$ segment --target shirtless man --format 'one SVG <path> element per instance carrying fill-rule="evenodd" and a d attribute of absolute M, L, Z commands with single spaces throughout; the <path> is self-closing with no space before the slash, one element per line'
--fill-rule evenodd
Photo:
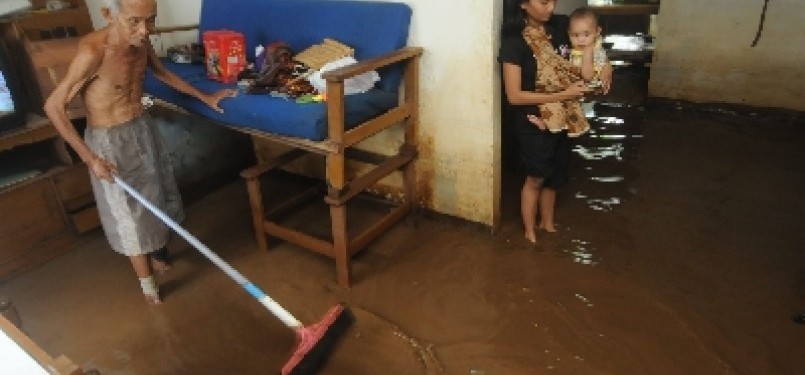
<path fill-rule="evenodd" d="M 142 103 L 143 87 L 146 69 L 150 68 L 158 79 L 181 92 L 193 96 L 221 113 L 219 103 L 223 98 L 236 95 L 234 90 L 224 90 L 211 94 L 202 93 L 166 69 L 159 61 L 148 37 L 155 26 L 157 5 L 155 0 L 103 0 L 102 15 L 108 22 L 107 26 L 83 37 L 79 43 L 78 51 L 65 76 L 45 103 L 45 112 L 61 135 L 90 169 L 93 189 L 105 234 L 113 250 L 129 257 L 147 302 L 153 304 L 162 302 L 151 269 L 163 270 L 168 266 L 151 255 L 167 246 L 169 230 L 163 223 L 113 182 L 112 174 L 116 174 L 135 188 L 150 201 L 179 222 L 183 217 L 182 205 L 165 144 Z M 83 95 L 87 110 L 87 128 L 82 139 L 66 114 L 66 105 L 78 94 Z"/>

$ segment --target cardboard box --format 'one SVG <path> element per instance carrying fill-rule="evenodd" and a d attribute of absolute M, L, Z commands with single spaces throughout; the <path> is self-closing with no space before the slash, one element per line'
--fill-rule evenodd
<path fill-rule="evenodd" d="M 245 48 L 245 37 L 240 33 L 229 30 L 212 30 L 203 32 L 203 41 L 205 52 L 205 64 L 207 68 L 207 74 L 209 78 L 226 83 L 232 83 L 237 81 L 238 74 L 245 69 L 247 64 Z"/>

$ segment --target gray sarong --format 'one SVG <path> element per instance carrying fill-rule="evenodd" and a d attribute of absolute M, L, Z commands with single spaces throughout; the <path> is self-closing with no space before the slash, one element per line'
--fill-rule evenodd
<path fill-rule="evenodd" d="M 179 223 L 185 218 L 181 199 L 175 180 L 167 147 L 152 118 L 146 114 L 123 124 L 106 128 L 87 127 L 84 136 L 86 144 L 100 157 L 107 160 L 116 166 L 120 178 L 129 184 L 148 200 Z M 168 241 L 169 229 L 165 224 L 116 184 L 99 179 L 90 172 L 93 190 L 103 229 L 113 250 L 127 256 L 147 254 L 166 245 Z"/>

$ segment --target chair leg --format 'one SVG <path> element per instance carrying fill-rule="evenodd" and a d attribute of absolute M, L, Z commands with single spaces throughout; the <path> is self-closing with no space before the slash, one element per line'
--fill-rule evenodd
<path fill-rule="evenodd" d="M 406 164 L 403 170 L 404 198 L 406 204 L 410 205 L 409 221 L 413 228 L 417 228 L 418 222 L 417 205 L 416 182 L 415 159 Z"/>
<path fill-rule="evenodd" d="M 351 265 L 348 244 L 348 240 L 346 216 L 346 205 L 331 205 L 330 208 L 332 225 L 333 245 L 333 249 L 336 265 L 337 280 L 339 285 L 348 289 L 351 284 Z"/>
<path fill-rule="evenodd" d="M 258 178 L 248 178 L 246 182 L 249 197 L 256 240 L 258 247 L 261 251 L 267 251 L 268 249 L 266 234 L 263 223 L 264 223 L 264 208 L 262 198 L 262 194 Z"/>

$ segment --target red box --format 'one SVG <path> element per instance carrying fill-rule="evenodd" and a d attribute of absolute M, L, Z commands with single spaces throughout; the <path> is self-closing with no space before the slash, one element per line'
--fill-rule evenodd
<path fill-rule="evenodd" d="M 232 83 L 237 81 L 237 75 L 244 70 L 247 64 L 245 49 L 245 37 L 240 33 L 229 30 L 210 30 L 203 33 L 203 41 L 205 52 L 205 59 L 208 78 L 227 83 Z"/>

